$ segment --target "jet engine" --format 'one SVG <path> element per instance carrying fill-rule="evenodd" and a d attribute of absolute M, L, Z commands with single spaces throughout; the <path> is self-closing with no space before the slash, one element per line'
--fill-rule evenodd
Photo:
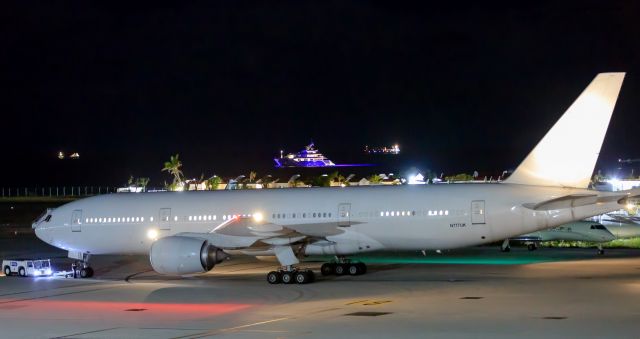
<path fill-rule="evenodd" d="M 206 240 L 180 236 L 170 236 L 159 239 L 152 244 L 150 252 L 150 261 L 152 266 L 155 271 L 162 274 L 177 275 L 183 275 L 201 273 L 209 271 L 217 264 L 221 262 L 229 256 L 220 249 L 212 245 Z"/>

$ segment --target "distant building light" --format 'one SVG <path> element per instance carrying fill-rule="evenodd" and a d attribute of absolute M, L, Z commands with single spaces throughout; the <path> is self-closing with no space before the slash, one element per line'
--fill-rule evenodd
<path fill-rule="evenodd" d="M 75 152 L 71 154 L 70 157 L 72 159 L 79 159 L 80 155 L 79 157 L 79 153 Z"/>
<path fill-rule="evenodd" d="M 65 156 L 63 152 L 61 150 L 59 153 L 58 151 L 58 155 L 57 157 L 62 160 L 63 158 L 64 160 Z"/>

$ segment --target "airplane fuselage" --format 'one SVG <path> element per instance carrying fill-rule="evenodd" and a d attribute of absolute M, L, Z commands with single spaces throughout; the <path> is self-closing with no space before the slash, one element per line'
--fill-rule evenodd
<path fill-rule="evenodd" d="M 63 249 L 94 254 L 147 254 L 155 239 L 186 232 L 208 233 L 230 218 L 261 216 L 266 222 L 288 227 L 312 237 L 316 229 L 319 236 L 340 246 L 307 246 L 307 254 L 348 254 L 381 250 L 409 250 L 450 249 L 487 243 L 559 225 L 573 220 L 603 213 L 619 208 L 615 203 L 594 206 L 542 211 L 529 209 L 522 206 L 572 194 L 595 193 L 589 190 L 549 187 L 538 187 L 502 183 L 498 184 L 449 184 L 410 186 L 382 186 L 331 188 L 310 188 L 221 191 L 139 193 L 110 194 L 83 199 L 66 204 L 54 210 L 49 221 L 34 225 L 37 236 L 46 242 Z M 234 248 L 227 236 L 214 237 L 213 244 L 222 248 Z"/>

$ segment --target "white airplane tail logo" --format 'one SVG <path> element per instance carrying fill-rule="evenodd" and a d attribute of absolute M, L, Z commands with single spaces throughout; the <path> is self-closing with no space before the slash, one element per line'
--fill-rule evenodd
<path fill-rule="evenodd" d="M 515 171 L 505 182 L 514 184 L 587 188 L 593 172 L 624 77 L 626 73 L 600 73 L 595 78 L 518 167 Z"/>

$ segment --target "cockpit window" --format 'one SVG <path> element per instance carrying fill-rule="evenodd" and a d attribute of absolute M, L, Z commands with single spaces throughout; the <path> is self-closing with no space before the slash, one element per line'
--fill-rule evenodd
<path fill-rule="evenodd" d="M 45 222 L 49 222 L 52 216 L 50 213 L 49 215 L 47 215 L 44 219 Z"/>
<path fill-rule="evenodd" d="M 595 225 L 591 225 L 590 229 L 593 229 L 606 230 L 606 229 L 603 225 L 597 224 Z"/>

